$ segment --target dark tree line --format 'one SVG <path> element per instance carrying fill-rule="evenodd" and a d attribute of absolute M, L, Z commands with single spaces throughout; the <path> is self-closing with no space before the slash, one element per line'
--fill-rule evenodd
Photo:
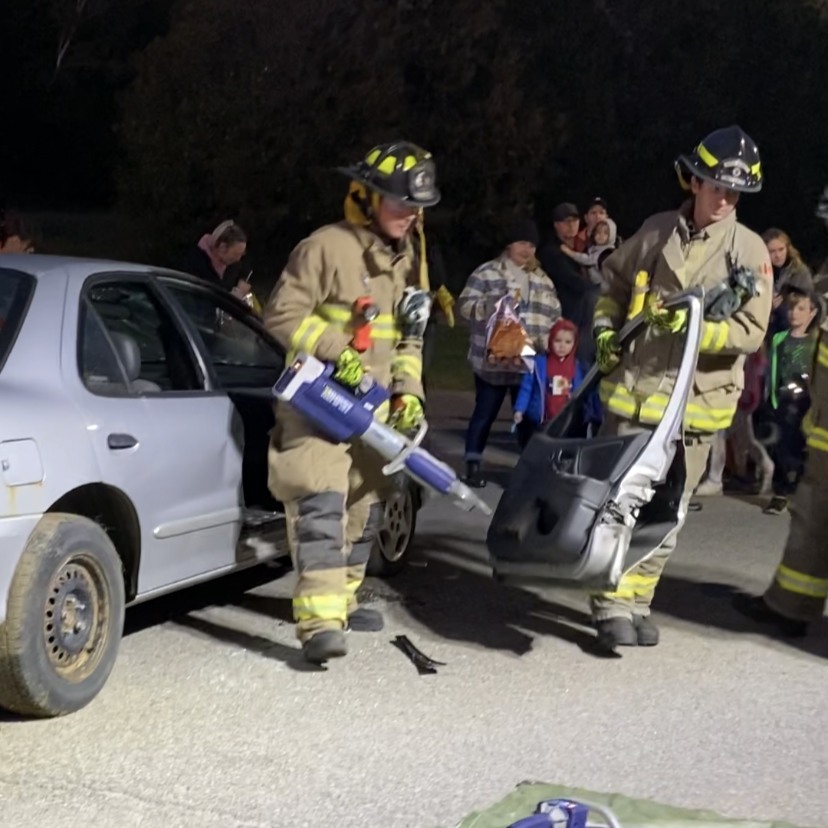
<path fill-rule="evenodd" d="M 530 3 L 487 0 L 138 0 L 8 0 L 31 39 L 15 45 L 21 83 L 11 109 L 32 119 L 17 136 L 3 135 L 3 157 L 26 158 L 49 173 L 46 185 L 81 201 L 104 201 L 117 191 L 118 206 L 140 220 L 152 254 L 160 256 L 229 214 L 250 227 L 261 261 L 277 262 L 307 228 L 339 216 L 344 183 L 332 168 L 359 156 L 373 143 L 403 135 L 434 151 L 445 199 L 429 220 L 441 239 L 458 255 L 481 256 L 511 215 L 532 210 L 543 224 L 556 202 L 605 195 L 627 235 L 647 213 L 675 206 L 681 198 L 672 169 L 673 159 L 713 128 L 738 122 L 759 142 L 765 164 L 766 188 L 759 197 L 744 200 L 743 217 L 759 230 L 773 223 L 788 229 L 810 258 L 819 258 L 825 242 L 812 212 L 816 196 L 828 178 L 828 6 L 827 0 L 658 0 L 536 0 Z M 49 157 L 34 159 L 35 131 L 54 127 L 62 146 Z M 32 29 L 32 19 L 48 15 L 49 27 Z"/>

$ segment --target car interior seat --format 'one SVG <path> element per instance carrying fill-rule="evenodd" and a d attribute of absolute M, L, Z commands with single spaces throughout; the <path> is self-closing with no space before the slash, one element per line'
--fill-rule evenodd
<path fill-rule="evenodd" d="M 162 390 L 159 385 L 151 381 L 139 378 L 142 370 L 140 348 L 134 338 L 122 332 L 111 332 L 110 335 L 122 365 L 125 371 L 131 390 L 140 393 L 157 393 Z"/>

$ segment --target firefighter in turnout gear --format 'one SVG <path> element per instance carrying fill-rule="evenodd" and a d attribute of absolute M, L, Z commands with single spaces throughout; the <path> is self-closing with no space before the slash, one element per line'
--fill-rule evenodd
<path fill-rule="evenodd" d="M 422 240 L 422 209 L 439 203 L 435 166 L 430 153 L 405 141 L 374 147 L 360 163 L 339 170 L 352 180 L 345 201 L 345 220 L 319 229 L 297 245 L 272 293 L 264 314 L 264 325 L 288 351 L 288 358 L 303 351 L 336 365 L 334 379 L 348 386 L 358 386 L 366 373 L 392 390 L 391 404 L 376 414 L 402 430 L 414 429 L 422 419 L 422 337 L 429 313 L 420 306 L 429 300 L 424 244 L 415 246 L 415 238 Z M 288 522 L 288 535 L 298 579 L 293 598 L 294 617 L 306 660 L 317 664 L 346 654 L 345 630 L 379 630 L 384 626 L 380 612 L 358 607 L 356 596 L 383 516 L 383 500 L 388 490 L 380 456 L 357 443 L 336 443 L 321 436 L 287 405 L 277 405 L 268 458 L 270 491 L 284 504 Z"/>
<path fill-rule="evenodd" d="M 803 425 L 807 446 L 807 457 L 805 471 L 790 505 L 791 522 L 782 560 L 769 587 L 763 596 L 738 595 L 733 599 L 736 608 L 753 619 L 770 625 L 786 636 L 797 637 L 806 635 L 809 622 L 817 621 L 823 616 L 828 595 L 828 525 L 824 519 L 828 508 L 828 318 L 823 317 L 816 346 L 810 384 L 811 405 Z M 816 216 L 824 221 L 828 230 L 828 186 L 816 208 Z"/>
<path fill-rule="evenodd" d="M 693 286 L 705 287 L 705 321 L 695 378 L 685 414 L 681 450 L 687 470 L 679 517 L 683 523 L 691 495 L 704 473 L 714 434 L 731 425 L 743 384 L 745 357 L 762 346 L 772 303 L 771 267 L 766 247 L 760 237 L 737 222 L 735 208 L 741 193 L 761 190 L 762 172 L 757 146 L 736 126 L 712 132 L 690 154 L 680 155 L 675 164 L 682 187 L 692 195 L 678 211 L 654 215 L 603 264 L 607 288 L 596 304 L 593 328 L 596 341 L 596 361 L 604 375 L 599 390 L 606 413 L 602 435 L 624 434 L 651 429 L 661 420 L 676 377 L 682 353 L 686 312 L 660 308 L 661 300 Z M 591 605 L 600 645 L 611 650 L 618 646 L 656 645 L 660 634 L 650 617 L 650 606 L 659 579 L 682 524 L 651 557 L 623 576 L 616 591 L 591 595 Z M 617 333 L 625 322 L 643 311 L 650 326 L 623 354 L 619 349 Z"/>

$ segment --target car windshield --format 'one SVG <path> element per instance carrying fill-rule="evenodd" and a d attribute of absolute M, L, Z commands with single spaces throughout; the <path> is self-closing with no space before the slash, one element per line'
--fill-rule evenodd
<path fill-rule="evenodd" d="M 25 315 L 35 281 L 32 276 L 16 271 L 0 268 L 0 371 L 10 352 Z"/>

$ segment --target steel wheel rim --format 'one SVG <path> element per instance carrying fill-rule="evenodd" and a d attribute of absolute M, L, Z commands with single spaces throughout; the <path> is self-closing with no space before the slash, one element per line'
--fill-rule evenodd
<path fill-rule="evenodd" d="M 82 554 L 70 558 L 61 565 L 49 584 L 43 618 L 43 641 L 50 666 L 61 678 L 72 683 L 80 683 L 94 673 L 104 654 L 109 636 L 108 630 L 111 611 L 108 588 L 102 568 L 92 556 Z"/>
<path fill-rule="evenodd" d="M 378 538 L 381 553 L 383 558 L 392 563 L 398 562 L 405 554 L 413 529 L 413 499 L 409 490 L 394 492 L 386 502 L 385 511 L 385 521 Z"/>

